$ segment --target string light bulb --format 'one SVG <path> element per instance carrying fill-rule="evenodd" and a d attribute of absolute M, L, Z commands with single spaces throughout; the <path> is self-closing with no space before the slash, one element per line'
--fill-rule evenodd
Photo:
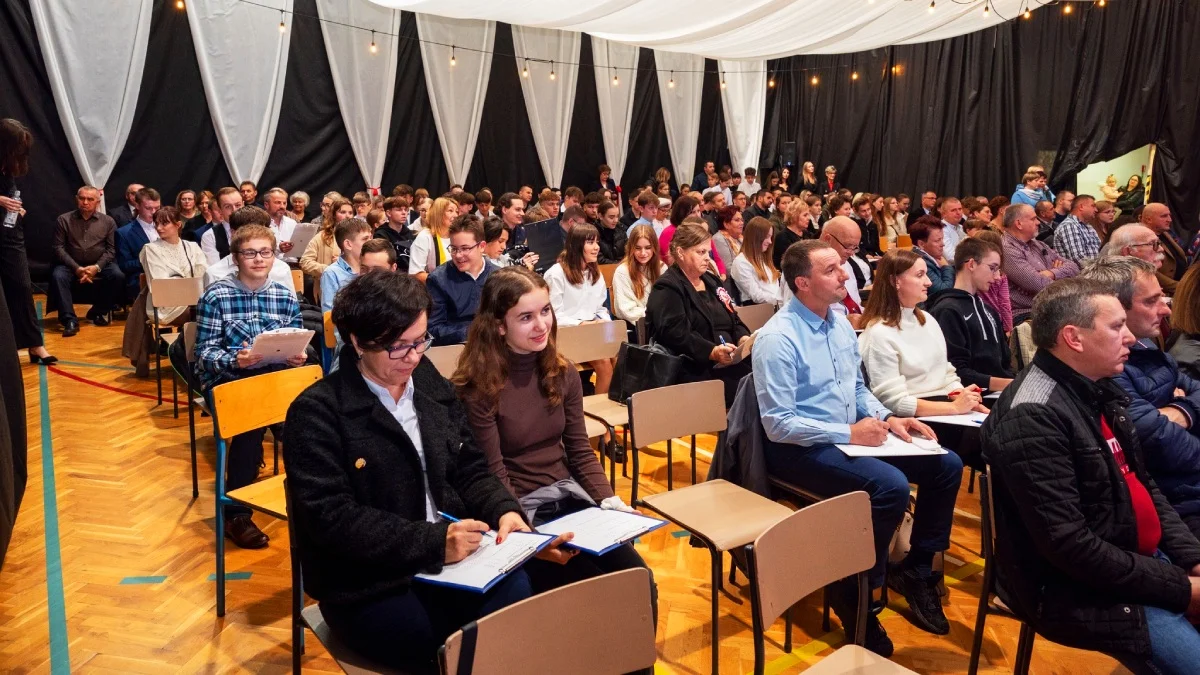
<path fill-rule="evenodd" d="M 859 79 L 859 75 L 857 71 L 853 71 L 851 74 L 851 80 L 855 81 Z"/>
<path fill-rule="evenodd" d="M 931 0 L 928 9 L 929 12 L 932 13 L 935 11 L 936 5 L 936 0 Z"/>
<path fill-rule="evenodd" d="M 285 16 L 284 12 L 281 8 L 280 13 L 280 17 L 279 29 L 280 33 L 284 33 L 286 31 Z"/>
<path fill-rule="evenodd" d="M 618 86 L 619 84 L 619 78 L 614 68 L 614 72 L 612 80 L 612 85 L 614 86 Z"/>
<path fill-rule="evenodd" d="M 1072 13 L 1073 9 L 1072 5 L 1069 3 L 1065 3 L 1063 7 L 1063 14 L 1068 14 Z"/>
<path fill-rule="evenodd" d="M 1028 5 L 1027 5 L 1023 13 L 1023 18 L 1027 20 L 1031 18 L 1032 14 L 1030 9 Z"/>
<path fill-rule="evenodd" d="M 1106 4 L 1106 0 L 1098 0 L 1097 5 L 1101 7 L 1104 7 Z"/>
<path fill-rule="evenodd" d="M 372 54 L 377 53 L 377 46 L 375 40 L 375 32 L 373 29 L 371 32 L 371 41 L 369 49 Z"/>
<path fill-rule="evenodd" d="M 675 87 L 675 83 L 673 77 L 673 71 L 674 70 L 670 71 L 670 77 L 668 85 L 669 88 L 673 88 Z"/>
<path fill-rule="evenodd" d="M 456 61 L 455 48 L 452 44 L 451 51 L 450 66 L 452 67 L 456 66 Z"/>
<path fill-rule="evenodd" d="M 990 4 L 986 1 L 983 11 L 983 17 L 986 19 L 990 18 Z"/>
<path fill-rule="evenodd" d="M 524 61 L 524 65 L 521 74 L 524 79 L 529 77 L 528 61 L 527 57 Z"/>
<path fill-rule="evenodd" d="M 813 75 L 810 80 L 810 84 L 814 86 L 818 85 L 819 83 L 819 79 L 817 75 Z"/>
<path fill-rule="evenodd" d="M 768 82 L 768 87 L 770 88 L 774 88 L 776 84 L 775 80 L 773 75 L 769 77 Z"/>
<path fill-rule="evenodd" d="M 556 74 L 554 68 L 554 61 L 550 61 L 551 68 L 549 78 L 552 81 L 556 80 Z"/>
<path fill-rule="evenodd" d="M 726 86 L 726 82 L 723 71 L 721 74 L 720 87 L 722 89 L 726 89 L 727 85 Z"/>
<path fill-rule="evenodd" d="M 182 10 L 186 7 L 185 6 L 184 0 L 177 0 L 176 5 L 177 10 Z"/>

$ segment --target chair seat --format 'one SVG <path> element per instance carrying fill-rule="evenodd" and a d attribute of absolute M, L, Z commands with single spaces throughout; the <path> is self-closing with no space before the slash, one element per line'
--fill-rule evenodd
<path fill-rule="evenodd" d="M 989 600 L 989 612 L 1013 618 L 1017 618 L 1015 614 L 998 596 L 993 594 Z"/>
<path fill-rule="evenodd" d="M 709 540 L 722 552 L 753 542 L 767 528 L 793 513 L 791 509 L 727 481 L 718 479 L 662 493 L 646 496 L 641 501 L 686 529 Z"/>
<path fill-rule="evenodd" d="M 861 675 L 883 675 L 916 674 L 911 670 L 907 669 L 862 647 L 855 645 L 849 645 L 840 648 L 832 654 L 826 657 L 816 664 L 808 668 L 803 672 L 818 675 L 848 674 Z"/>
<path fill-rule="evenodd" d="M 280 519 L 287 520 L 286 498 L 283 484 L 286 476 L 281 474 L 226 493 L 228 497 L 236 502 Z"/>
<path fill-rule="evenodd" d="M 771 486 L 809 502 L 816 503 L 828 498 L 828 496 L 815 493 L 773 476 L 769 478 Z"/>
<path fill-rule="evenodd" d="M 376 664 L 356 653 L 335 637 L 323 618 L 318 604 L 306 606 L 301 612 L 301 618 L 347 675 L 358 675 L 385 674 L 406 675 L 405 672 L 387 668 Z"/>
<path fill-rule="evenodd" d="M 598 394 L 583 397 L 583 411 L 587 414 L 601 419 L 612 427 L 629 425 L 629 417 L 628 408 L 624 405 L 608 398 L 608 394 Z"/>
<path fill-rule="evenodd" d="M 607 431 L 606 427 L 601 422 L 590 417 L 584 417 L 586 433 L 589 439 L 592 438 L 602 437 Z"/>
<path fill-rule="evenodd" d="M 181 337 L 181 333 L 176 332 L 174 333 L 167 333 L 158 335 L 165 344 L 170 345 L 177 341 Z"/>

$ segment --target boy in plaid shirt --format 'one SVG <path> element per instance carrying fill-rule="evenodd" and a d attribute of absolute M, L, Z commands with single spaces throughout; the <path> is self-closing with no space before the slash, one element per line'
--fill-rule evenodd
<path fill-rule="evenodd" d="M 266 368 L 254 368 L 262 359 L 261 355 L 251 355 L 249 348 L 257 336 L 266 331 L 285 327 L 302 328 L 299 304 L 293 291 L 267 278 L 274 262 L 275 236 L 267 227 L 255 224 L 238 228 L 229 247 L 238 269 L 236 276 L 217 281 L 204 292 L 197 306 L 196 374 L 206 394 L 216 384 L 270 371 Z M 262 445 L 266 428 L 237 435 L 228 441 L 227 492 L 246 486 L 256 480 L 263 453 Z M 241 548 L 264 548 L 270 539 L 251 521 L 249 508 L 241 506 L 225 506 L 225 535 Z M 306 361 L 306 355 L 301 354 L 289 359 L 286 367 L 302 366 Z"/>

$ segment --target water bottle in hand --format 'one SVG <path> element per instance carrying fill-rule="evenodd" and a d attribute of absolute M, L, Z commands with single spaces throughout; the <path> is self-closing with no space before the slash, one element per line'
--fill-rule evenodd
<path fill-rule="evenodd" d="M 3 226 L 7 228 L 12 228 L 16 225 L 19 215 L 19 211 L 6 211 Z M 20 200 L 20 190 L 14 189 L 11 197 L 15 200 Z"/>

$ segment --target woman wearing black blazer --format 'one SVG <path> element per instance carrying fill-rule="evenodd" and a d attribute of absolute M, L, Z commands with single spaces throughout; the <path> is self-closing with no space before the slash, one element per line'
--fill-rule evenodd
<path fill-rule="evenodd" d="M 672 352 L 689 359 L 681 376 L 685 382 L 718 379 L 724 382 L 726 407 L 731 405 L 740 379 L 751 371 L 751 361 L 746 359 L 735 365 L 729 365 L 736 347 L 749 338 L 750 332 L 737 315 L 731 297 L 711 269 L 711 235 L 705 225 L 686 221 L 676 229 L 669 246 L 675 262 L 653 286 L 648 299 L 646 316 L 648 332 L 652 339 Z"/>
<path fill-rule="evenodd" d="M 483 531 L 495 529 L 499 541 L 515 530 L 528 530 L 517 501 L 492 473 L 474 440 L 465 410 L 450 385 L 422 355 L 432 342 L 426 330 L 430 299 L 422 284 L 411 276 L 380 270 L 360 276 L 342 289 L 331 315 L 347 347 L 341 351 L 341 368 L 303 392 L 289 408 L 284 437 L 287 476 L 306 592 L 320 602 L 322 612 L 333 633 L 366 656 L 396 667 L 431 663 L 443 640 L 465 624 L 531 595 L 529 580 L 523 570 L 513 572 L 489 592 L 481 594 L 413 581 L 415 573 L 440 571 L 443 565 L 461 560 L 478 548 Z M 461 522 L 447 522 L 438 512 L 457 517 Z"/>

